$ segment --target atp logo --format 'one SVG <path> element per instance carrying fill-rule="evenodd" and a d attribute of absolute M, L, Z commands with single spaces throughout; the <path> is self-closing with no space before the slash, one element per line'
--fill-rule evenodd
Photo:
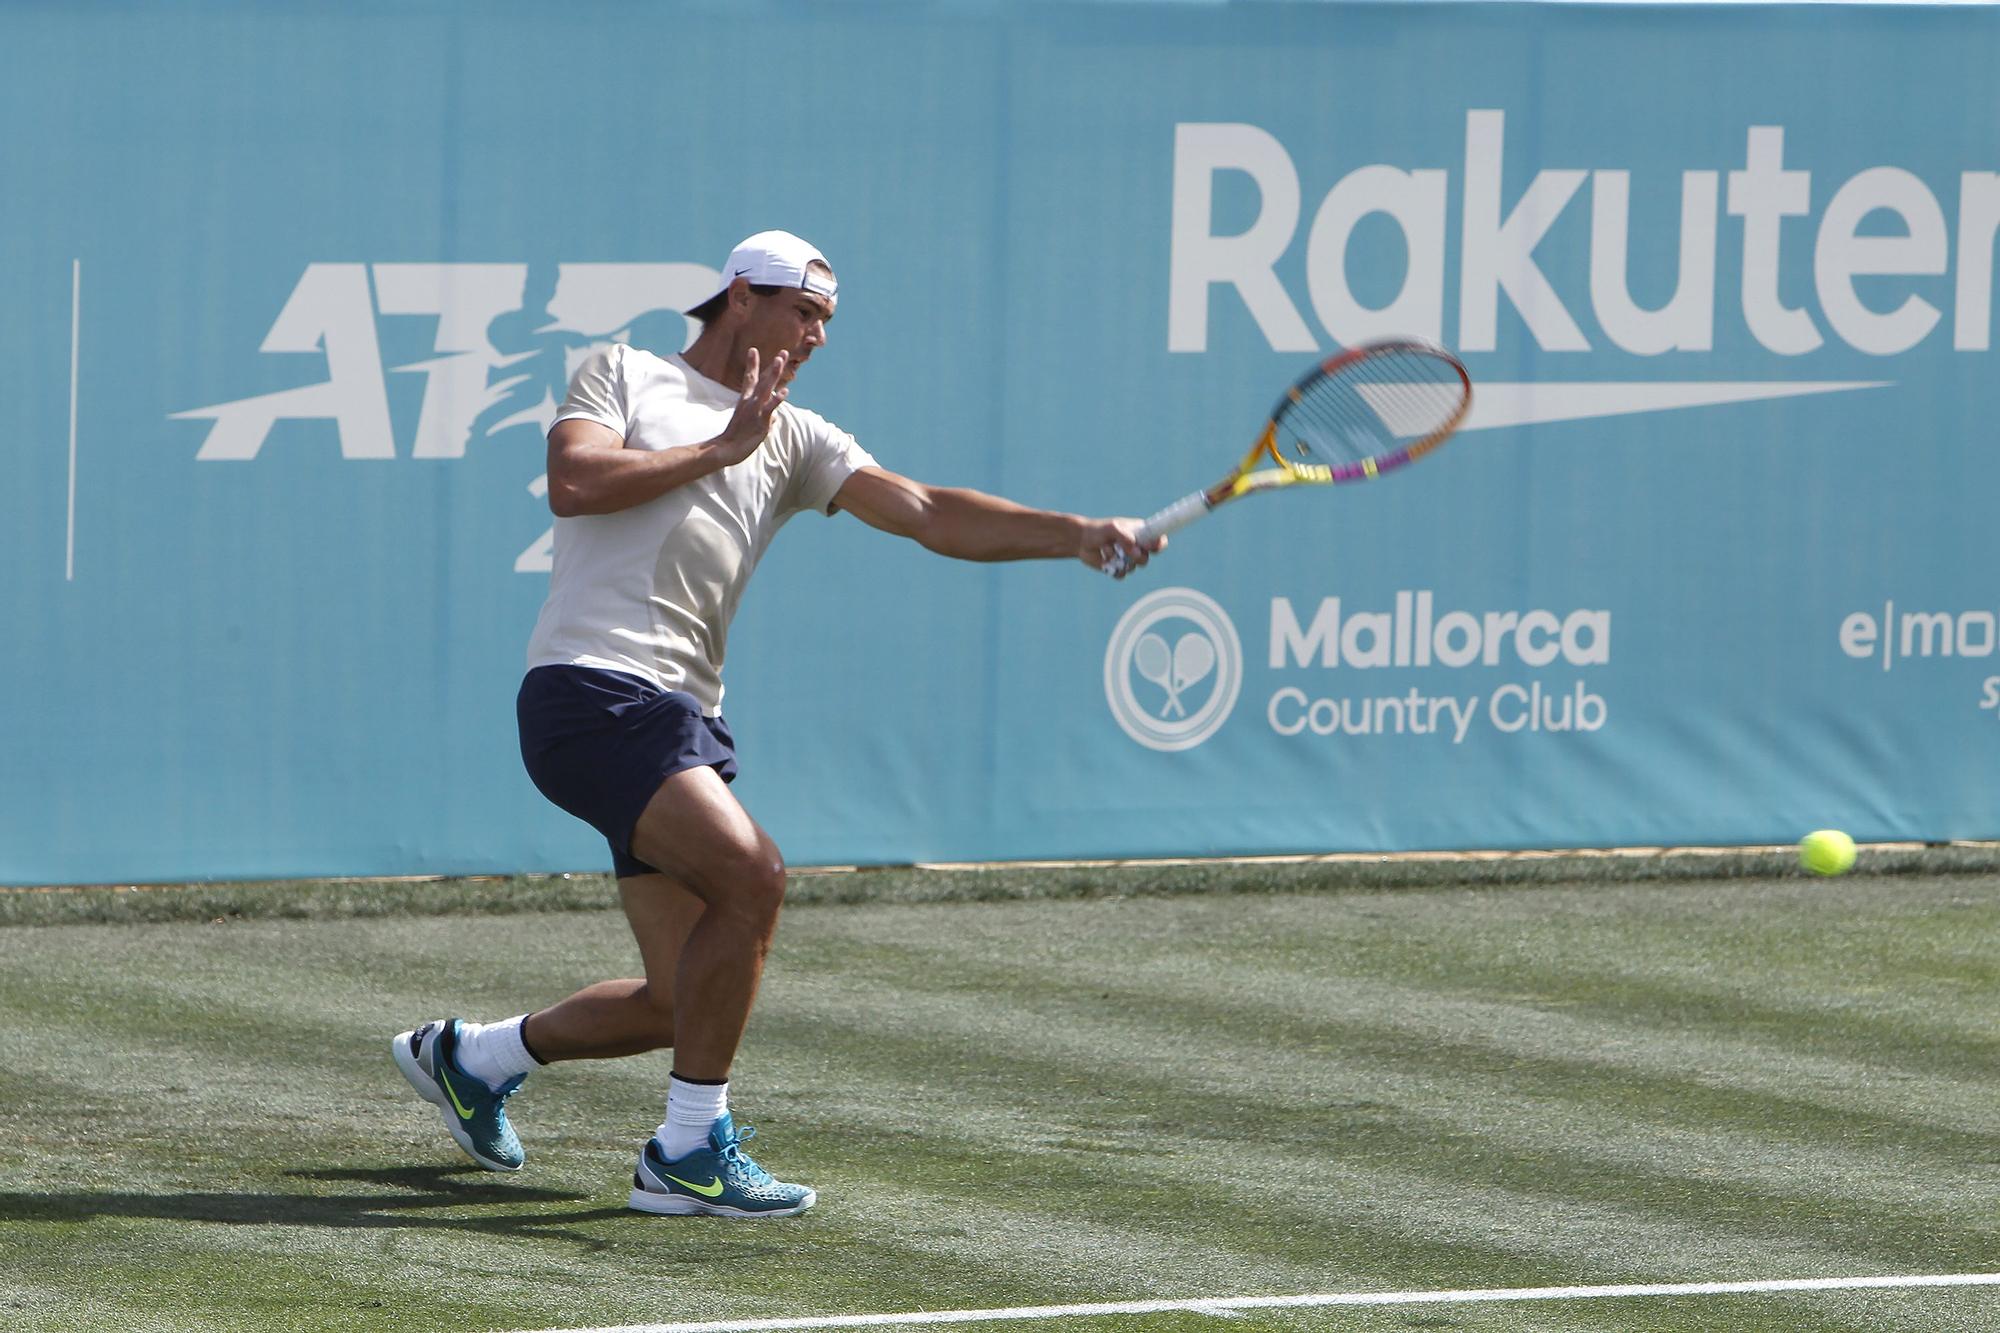
<path fill-rule="evenodd" d="M 525 424 L 545 433 L 577 364 L 598 343 L 633 340 L 644 334 L 646 317 L 664 314 L 675 326 L 662 352 L 676 350 L 684 339 L 677 314 L 712 291 L 717 270 L 686 263 L 489 263 L 312 263 L 307 266 L 259 347 L 262 355 L 300 355 L 326 366 L 326 379 L 303 386 L 174 412 L 171 417 L 212 422 L 196 457 L 202 461 L 246 461 L 258 458 L 274 425 L 283 420 L 323 420 L 335 423 L 341 456 L 348 459 L 459 458 L 475 443 Z M 427 320 L 434 330 L 427 353 L 408 364 L 385 365 L 379 323 L 394 319 Z M 399 441 L 392 426 L 385 373 L 423 377 L 420 417 L 409 440 Z"/>
<path fill-rule="evenodd" d="M 1115 720 L 1131 739 L 1154 750 L 1175 751 L 1196 747 L 1215 733 L 1231 714 L 1243 681 L 1243 653 L 1235 627 L 1221 607 L 1206 595 L 1189 588 L 1162 588 L 1141 598 L 1126 612 L 1112 632 L 1104 663 L 1105 694 Z"/>
<path fill-rule="evenodd" d="M 596 346 L 625 341 L 666 355 L 690 342 L 695 328 L 680 313 L 712 292 L 718 271 L 692 263 L 558 263 L 309 263 L 258 347 L 261 355 L 304 361 L 307 376 L 325 375 L 303 385 L 172 412 L 171 419 L 210 422 L 195 458 L 201 463 L 258 461 L 280 422 L 329 422 L 343 460 L 453 460 L 499 447 L 535 459 L 575 369 Z M 390 376 L 420 377 L 423 387 L 414 427 L 392 421 Z M 547 573 L 552 565 L 553 531 L 549 528 L 513 560 L 516 573 Z M 428 327 L 428 346 L 405 362 L 387 355 L 385 347 L 408 346 L 410 332 Z M 525 488 L 538 500 L 547 494 L 546 476 L 536 476 Z"/>

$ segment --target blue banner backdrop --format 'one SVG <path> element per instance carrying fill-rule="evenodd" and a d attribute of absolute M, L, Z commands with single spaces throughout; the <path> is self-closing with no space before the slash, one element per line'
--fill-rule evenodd
<path fill-rule="evenodd" d="M 1259 500 L 1190 530 L 1149 570 L 1119 585 L 1071 565 L 957 565 L 841 518 L 791 524 L 759 574 L 732 637 L 727 711 L 744 747 L 740 792 L 798 863 L 1778 840 L 1830 823 L 1866 839 L 1993 837 L 2000 706 L 1994 263 L 2000 185 L 2000 12 L 1984 7 L 1509 5 L 220 3 L 13 5 L 0 12 L 4 265 L 0 358 L 16 369 L 8 521 L 0 879 L 18 883 L 602 867 L 602 843 L 531 789 L 516 755 L 511 703 L 549 560 L 542 431 L 577 359 L 602 340 L 677 349 L 689 304 L 739 236 L 778 225 L 813 238 L 842 276 L 841 318 L 794 393 L 903 473 L 1077 511 L 1145 513 L 1220 472 L 1315 353 L 1394 331 L 1458 347 L 1481 388 L 1469 428 L 1435 460 L 1376 486 Z"/>

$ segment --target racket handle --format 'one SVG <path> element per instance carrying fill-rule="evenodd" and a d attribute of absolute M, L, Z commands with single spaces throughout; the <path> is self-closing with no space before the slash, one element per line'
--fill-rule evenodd
<path fill-rule="evenodd" d="M 1139 535 L 1140 540 L 1147 543 L 1159 536 L 1168 535 L 1205 515 L 1212 507 L 1204 491 L 1196 491 L 1155 513 L 1142 524 Z"/>
<path fill-rule="evenodd" d="M 1204 491 L 1196 491 L 1158 511 L 1143 522 L 1136 536 L 1140 544 L 1149 544 L 1158 537 L 1171 534 L 1209 512 L 1212 506 Z M 1121 549 L 1117 551 L 1101 566 L 1102 572 L 1114 577 L 1129 569 L 1129 562 Z"/>

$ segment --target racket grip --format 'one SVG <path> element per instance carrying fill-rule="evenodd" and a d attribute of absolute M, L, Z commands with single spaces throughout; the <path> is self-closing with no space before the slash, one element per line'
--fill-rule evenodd
<path fill-rule="evenodd" d="M 1156 512 L 1142 523 L 1136 536 L 1140 544 L 1149 544 L 1158 537 L 1171 534 L 1209 512 L 1212 506 L 1204 491 L 1196 491 Z M 1101 566 L 1102 572 L 1114 577 L 1126 571 L 1130 565 L 1123 551 L 1114 551 L 1113 555 Z"/>
<path fill-rule="evenodd" d="M 1212 507 L 1204 491 L 1196 491 L 1155 513 L 1142 524 L 1139 534 L 1140 541 L 1148 543 L 1158 536 L 1169 535 L 1206 514 Z"/>

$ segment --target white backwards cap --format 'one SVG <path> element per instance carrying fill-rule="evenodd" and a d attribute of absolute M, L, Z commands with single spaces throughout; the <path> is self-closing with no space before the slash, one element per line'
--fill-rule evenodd
<path fill-rule="evenodd" d="M 780 229 L 754 234 L 736 245 L 724 267 L 717 288 L 705 301 L 722 294 L 740 276 L 754 284 L 796 288 L 831 298 L 837 294 L 837 284 L 828 272 L 809 272 L 808 265 L 814 261 L 826 263 L 820 251 L 800 237 Z"/>

